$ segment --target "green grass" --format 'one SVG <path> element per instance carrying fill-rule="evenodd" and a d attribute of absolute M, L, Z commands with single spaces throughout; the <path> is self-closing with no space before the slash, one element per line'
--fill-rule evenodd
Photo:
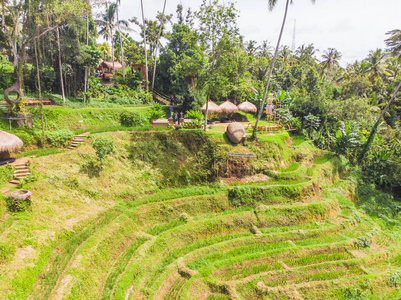
<path fill-rule="evenodd" d="M 67 150 L 64 148 L 45 148 L 43 149 L 38 149 L 26 151 L 19 154 L 15 157 L 18 158 L 25 157 L 34 156 L 38 157 L 51 155 L 61 153 Z"/>

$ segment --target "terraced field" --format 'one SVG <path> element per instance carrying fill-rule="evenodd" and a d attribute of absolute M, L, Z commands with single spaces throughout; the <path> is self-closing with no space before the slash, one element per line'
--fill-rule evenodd
<path fill-rule="evenodd" d="M 0 299 L 290 299 L 399 299 L 400 293 L 397 287 L 401 282 L 401 256 L 399 252 L 400 241 L 389 231 L 358 209 L 353 201 L 355 186 L 347 179 L 341 160 L 328 153 L 321 152 L 306 142 L 282 145 L 281 153 L 275 152 L 272 144 L 269 155 L 280 168 L 259 168 L 259 173 L 242 179 L 230 178 L 205 186 L 159 189 L 152 194 L 159 172 L 146 163 L 128 160 L 127 146 L 132 142 L 128 133 L 107 133 L 103 136 L 114 138 L 119 150 L 111 156 L 105 171 L 97 177 L 87 172 L 91 141 L 73 151 L 35 160 L 35 167 L 46 174 L 30 186 L 35 196 L 32 211 L 21 215 L 3 214 L 0 231 L 0 244 Z M 17 248 L 13 259 L 6 259 L 1 256 L 14 239 Z M 259 156 L 268 155 L 252 145 Z M 261 158 L 258 163 L 268 163 Z"/>
<path fill-rule="evenodd" d="M 104 213 L 80 232 L 60 246 L 59 253 L 49 265 L 35 289 L 34 298 L 49 299 L 290 299 L 340 299 L 357 292 L 378 294 L 391 291 L 387 284 L 388 272 L 383 266 L 392 260 L 392 252 L 387 250 L 393 245 L 366 218 L 362 218 L 348 206 L 351 202 L 345 198 L 350 184 L 338 178 L 330 156 L 326 155 L 315 160 L 296 163 L 287 168 L 273 174 L 271 180 L 264 182 L 239 184 L 223 187 L 200 187 L 184 189 L 168 189 L 113 208 Z"/>

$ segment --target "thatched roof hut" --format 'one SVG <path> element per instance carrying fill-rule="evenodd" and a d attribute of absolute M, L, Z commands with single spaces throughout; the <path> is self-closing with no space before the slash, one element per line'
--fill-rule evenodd
<path fill-rule="evenodd" d="M 257 111 L 257 107 L 252 103 L 247 100 L 238 105 L 238 109 L 243 112 L 248 113 L 256 113 Z"/>
<path fill-rule="evenodd" d="M 100 63 L 100 67 L 104 69 L 108 69 L 110 71 L 114 70 L 113 69 L 113 62 L 109 61 L 103 61 Z M 114 61 L 114 68 L 115 70 L 119 70 L 122 69 L 122 64 L 116 61 Z"/>
<path fill-rule="evenodd" d="M 12 134 L 2 131 L 0 131 L 0 152 L 13 151 L 13 150 L 21 148 L 23 146 L 23 142 L 16 136 Z"/>
<path fill-rule="evenodd" d="M 217 113 L 221 112 L 221 108 L 216 104 L 210 100 L 209 99 L 208 107 L 208 111 L 211 112 L 217 112 Z M 202 106 L 201 110 L 205 113 L 206 111 L 206 103 Z"/>
<path fill-rule="evenodd" d="M 234 104 L 228 100 L 227 100 L 218 107 L 220 107 L 222 112 L 227 114 L 234 113 L 238 112 L 238 107 Z"/>

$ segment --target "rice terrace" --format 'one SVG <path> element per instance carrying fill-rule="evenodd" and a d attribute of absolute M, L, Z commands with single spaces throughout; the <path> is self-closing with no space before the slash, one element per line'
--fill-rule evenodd
<path fill-rule="evenodd" d="M 0 299 L 119 299 L 123 300 L 152 299 L 356 299 L 401 299 L 401 63 L 401 31 L 392 27 L 385 31 L 377 49 L 351 62 L 345 59 L 354 53 L 341 53 L 332 46 L 320 52 L 312 43 L 295 47 L 296 25 L 306 26 L 295 1 L 264 1 L 266 17 L 281 9 L 281 26 L 273 46 L 266 40 L 257 41 L 241 34 L 244 29 L 239 8 L 256 19 L 262 9 L 252 0 L 248 4 L 219 1 L 161 1 L 146 2 L 57 0 L 5 1 L 1 2 L 0 63 Z M 282 43 L 288 14 L 295 14 L 292 48 Z M 324 14 L 322 1 L 307 1 L 309 10 L 315 9 Z M 383 6 L 366 0 L 365 11 Z M 392 26 L 392 15 L 389 11 L 386 26 Z"/>

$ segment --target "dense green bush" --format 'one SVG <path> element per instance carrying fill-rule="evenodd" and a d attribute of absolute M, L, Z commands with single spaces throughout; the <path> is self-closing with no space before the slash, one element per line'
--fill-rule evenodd
<path fill-rule="evenodd" d="M 109 140 L 101 138 L 97 138 L 93 143 L 93 148 L 95 149 L 98 160 L 101 162 L 106 158 L 106 156 L 112 152 L 114 148 L 114 142 L 111 140 Z"/>
<path fill-rule="evenodd" d="M 66 146 L 71 139 L 72 139 L 74 135 L 73 134 L 70 130 L 66 129 L 63 129 L 55 131 L 47 132 L 46 133 L 46 138 L 48 142 L 51 146 Z"/>
<path fill-rule="evenodd" d="M 150 112 L 150 118 L 153 119 L 159 119 L 165 117 L 165 112 L 162 105 L 158 103 L 154 104 Z"/>
<path fill-rule="evenodd" d="M 120 115 L 120 122 L 122 126 L 132 127 L 135 126 L 140 126 L 144 125 L 146 120 L 142 115 L 137 112 L 133 112 L 123 111 Z"/>
<path fill-rule="evenodd" d="M 28 198 L 27 200 L 13 199 L 7 198 L 6 201 L 6 205 L 9 211 L 12 212 L 21 212 L 25 211 L 30 208 L 31 204 L 31 202 Z"/>

